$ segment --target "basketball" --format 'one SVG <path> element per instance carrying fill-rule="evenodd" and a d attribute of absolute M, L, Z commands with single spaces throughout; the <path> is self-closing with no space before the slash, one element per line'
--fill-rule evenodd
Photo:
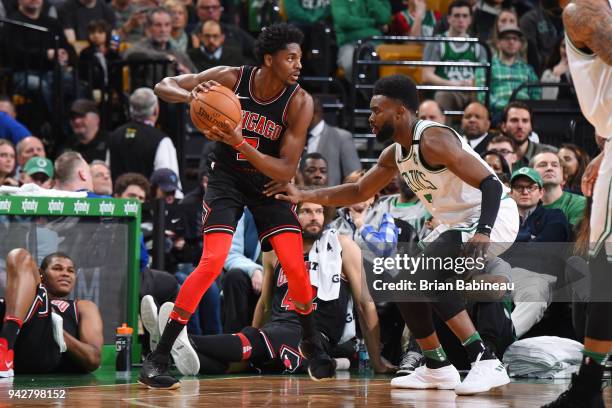
<path fill-rule="evenodd" d="M 197 98 L 193 99 L 190 104 L 190 114 L 193 124 L 202 132 L 212 129 L 213 125 L 219 128 L 227 128 L 225 121 L 230 123 L 231 129 L 234 129 L 241 120 L 241 105 L 239 100 L 235 94 L 229 89 L 223 86 L 214 86 L 207 92 L 201 92 L 197 94 Z"/>

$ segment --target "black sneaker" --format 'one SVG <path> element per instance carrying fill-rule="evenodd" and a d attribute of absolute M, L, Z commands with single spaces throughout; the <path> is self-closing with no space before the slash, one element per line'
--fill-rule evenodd
<path fill-rule="evenodd" d="M 180 382 L 169 373 L 170 361 L 169 356 L 164 356 L 160 354 L 150 353 L 143 363 L 138 380 L 139 383 L 153 389 L 167 389 L 171 390 L 180 388 Z"/>
<path fill-rule="evenodd" d="M 554 401 L 548 404 L 542 406 L 542 408 L 605 408 L 601 388 L 598 387 L 594 389 L 590 384 L 586 384 L 585 381 L 579 376 L 573 373 L 571 383 L 568 389 L 564 392 Z"/>
<path fill-rule="evenodd" d="M 312 380 L 319 381 L 328 380 L 334 378 L 336 367 L 336 361 L 333 359 L 326 353 L 321 344 L 320 336 L 302 339 L 299 345 L 299 350 L 303 357 L 308 360 L 308 373 Z"/>
<path fill-rule="evenodd" d="M 422 366 L 425 362 L 425 357 L 421 353 L 414 351 L 407 351 L 404 355 L 401 361 L 399 368 L 397 372 L 398 375 L 407 375 L 413 373 L 418 367 Z"/>

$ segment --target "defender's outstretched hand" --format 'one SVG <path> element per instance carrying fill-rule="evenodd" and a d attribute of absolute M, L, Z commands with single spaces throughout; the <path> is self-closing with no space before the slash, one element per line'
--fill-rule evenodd
<path fill-rule="evenodd" d="M 476 233 L 466 244 L 463 252 L 463 256 L 474 259 L 474 260 L 478 258 L 485 259 L 487 255 L 487 251 L 490 245 L 490 237 L 484 234 Z"/>
<path fill-rule="evenodd" d="M 302 191 L 297 188 L 294 184 L 275 181 L 274 180 L 269 182 L 265 185 L 264 194 L 269 197 L 273 196 L 277 199 L 289 202 L 296 204 L 303 200 L 303 195 Z M 284 192 L 286 194 L 280 194 Z"/>

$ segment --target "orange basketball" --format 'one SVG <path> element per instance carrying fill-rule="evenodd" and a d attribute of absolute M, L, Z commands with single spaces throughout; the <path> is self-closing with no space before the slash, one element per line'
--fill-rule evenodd
<path fill-rule="evenodd" d="M 201 92 L 197 94 L 197 98 L 193 99 L 190 105 L 190 114 L 193 124 L 202 132 L 209 130 L 214 126 L 221 128 L 227 128 L 226 121 L 230 123 L 231 129 L 234 129 L 241 120 L 241 105 L 237 96 L 229 89 L 223 86 L 214 86 L 207 92 Z"/>

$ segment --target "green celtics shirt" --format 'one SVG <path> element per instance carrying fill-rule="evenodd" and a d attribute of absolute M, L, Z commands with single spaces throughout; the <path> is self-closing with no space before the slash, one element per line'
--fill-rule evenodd
<path fill-rule="evenodd" d="M 474 79 L 474 68 L 470 67 L 461 66 L 460 62 L 486 62 L 486 53 L 480 44 L 464 43 L 440 42 L 438 43 L 429 43 L 424 50 L 423 60 L 449 62 L 457 62 L 458 66 L 440 67 L 435 68 L 435 74 L 447 80 L 470 80 Z M 445 32 L 444 37 L 450 37 L 449 32 Z"/>
<path fill-rule="evenodd" d="M 563 211 L 571 225 L 575 226 L 582 220 L 586 204 L 586 198 L 582 196 L 564 191 L 561 197 L 552 203 L 543 206 L 544 208 L 553 209 L 559 209 Z"/>

